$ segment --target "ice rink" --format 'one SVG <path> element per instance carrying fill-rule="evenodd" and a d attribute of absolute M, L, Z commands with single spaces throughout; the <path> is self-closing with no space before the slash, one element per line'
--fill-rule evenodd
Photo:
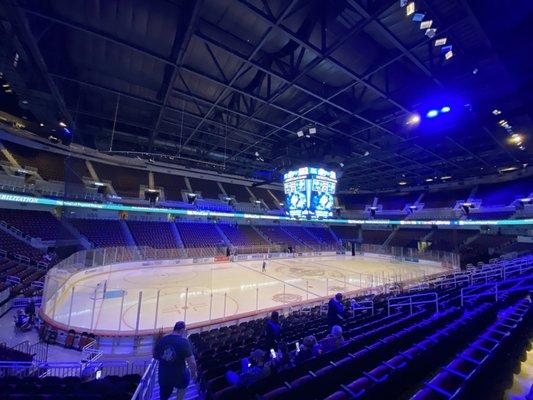
<path fill-rule="evenodd" d="M 112 331 L 147 333 L 152 330 L 171 326 L 178 320 L 186 320 L 188 325 L 204 323 L 221 318 L 235 316 L 276 307 L 281 307 L 331 295 L 337 292 L 350 292 L 398 280 L 407 280 L 441 272 L 445 269 L 434 263 L 421 261 L 417 263 L 397 262 L 371 257 L 341 255 L 303 258 L 271 259 L 267 261 L 266 271 L 262 272 L 262 260 L 208 264 L 153 266 L 146 268 L 129 268 L 80 278 L 59 296 L 48 316 L 58 323 L 77 330 Z"/>

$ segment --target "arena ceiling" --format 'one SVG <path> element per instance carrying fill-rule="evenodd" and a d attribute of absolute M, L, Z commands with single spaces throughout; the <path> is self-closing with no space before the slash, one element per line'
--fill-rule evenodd
<path fill-rule="evenodd" d="M 309 163 L 326 165 L 342 173 L 341 189 L 355 188 L 366 189 L 397 188 L 400 181 L 415 185 L 447 177 L 457 179 L 494 173 L 507 167 L 520 168 L 532 162 L 531 69 L 527 54 L 532 51 L 529 36 L 533 10 L 529 0 L 518 0 L 511 8 L 486 0 L 416 0 L 416 7 L 438 32 L 432 40 L 406 13 L 398 0 L 8 0 L 1 5 L 1 71 L 12 86 L 21 112 L 29 119 L 44 124 L 40 133 L 45 134 L 61 120 L 67 124 L 75 142 L 106 151 L 212 169 L 269 179 L 286 169 Z M 523 149 L 511 142 L 509 132 L 497 123 L 503 118 L 524 137 Z M 427 121 L 426 109 L 451 105 L 450 114 Z M 434 39 L 445 37 L 453 47 L 453 57 L 447 61 Z M 423 116 L 419 127 L 405 124 L 413 111 Z"/>

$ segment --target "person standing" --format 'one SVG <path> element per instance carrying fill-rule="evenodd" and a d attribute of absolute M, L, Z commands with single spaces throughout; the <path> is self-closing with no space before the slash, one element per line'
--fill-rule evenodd
<path fill-rule="evenodd" d="M 267 265 L 266 260 L 263 260 L 262 267 L 262 272 L 266 272 L 266 267 Z"/>
<path fill-rule="evenodd" d="M 334 298 L 330 299 L 328 306 L 328 311 L 327 316 L 328 322 L 328 326 L 330 330 L 336 325 L 341 325 L 344 320 L 344 307 L 342 303 L 342 299 L 343 297 L 341 293 L 337 293 Z"/>
<path fill-rule="evenodd" d="M 27 304 L 25 308 L 25 312 L 28 317 L 29 317 L 30 323 L 31 324 L 33 325 L 35 321 L 36 309 L 35 304 L 33 300 L 30 300 Z"/>
<path fill-rule="evenodd" d="M 281 338 L 281 327 L 279 321 L 279 313 L 276 311 L 272 311 L 270 319 L 267 320 L 265 327 L 265 343 L 267 350 L 273 349 L 277 349 L 278 344 Z"/>
<path fill-rule="evenodd" d="M 185 321 L 178 321 L 175 325 L 172 333 L 163 337 L 156 345 L 153 356 L 159 361 L 159 375 L 160 399 L 167 400 L 171 395 L 174 388 L 177 388 L 177 400 L 182 400 L 185 394 L 186 389 L 191 379 L 195 382 L 197 374 L 197 367 L 195 359 L 192 352 L 192 347 L 186 336 Z"/>

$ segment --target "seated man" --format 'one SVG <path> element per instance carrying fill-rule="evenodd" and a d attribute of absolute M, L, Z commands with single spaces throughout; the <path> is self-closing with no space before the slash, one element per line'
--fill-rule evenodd
<path fill-rule="evenodd" d="M 304 338 L 302 346 L 300 347 L 300 351 L 296 354 L 295 359 L 295 363 L 298 364 L 302 363 L 307 360 L 313 357 L 320 355 L 322 352 L 322 348 L 317 342 L 315 336 L 311 335 Z"/>
<path fill-rule="evenodd" d="M 331 332 L 328 336 L 321 341 L 322 348 L 323 352 L 327 352 L 338 349 L 344 345 L 345 341 L 342 335 L 343 333 L 342 329 L 339 325 L 332 326 Z"/>
<path fill-rule="evenodd" d="M 226 374 L 226 377 L 229 383 L 236 386 L 242 386 L 247 387 L 260 380 L 267 377 L 271 374 L 271 369 L 270 362 L 265 361 L 266 352 L 260 349 L 257 349 L 250 353 L 250 358 L 244 358 L 242 361 L 241 373 L 239 374 L 229 370 Z"/>

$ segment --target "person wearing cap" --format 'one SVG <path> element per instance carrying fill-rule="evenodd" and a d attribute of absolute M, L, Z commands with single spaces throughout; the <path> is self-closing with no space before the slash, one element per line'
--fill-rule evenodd
<path fill-rule="evenodd" d="M 230 371 L 226 372 L 226 378 L 230 384 L 241 387 L 247 387 L 260 380 L 267 377 L 271 374 L 271 363 L 266 360 L 266 352 L 260 349 L 255 349 L 250 354 L 249 358 L 243 358 L 243 363 L 242 370 L 240 374 Z"/>
<path fill-rule="evenodd" d="M 185 322 L 179 320 L 175 325 L 172 333 L 163 337 L 155 347 L 153 357 L 159 361 L 158 374 L 159 372 L 160 399 L 165 400 L 170 397 L 174 388 L 177 388 L 177 400 L 183 399 L 187 387 L 191 379 L 196 381 L 197 368 L 195 359 L 192 352 L 192 347 L 186 336 Z"/>
<path fill-rule="evenodd" d="M 330 299 L 328 306 L 328 311 L 327 315 L 328 323 L 329 331 L 336 325 L 341 325 L 344 320 L 344 307 L 342 303 L 342 299 L 343 297 L 341 293 L 337 293 L 334 298 Z"/>

